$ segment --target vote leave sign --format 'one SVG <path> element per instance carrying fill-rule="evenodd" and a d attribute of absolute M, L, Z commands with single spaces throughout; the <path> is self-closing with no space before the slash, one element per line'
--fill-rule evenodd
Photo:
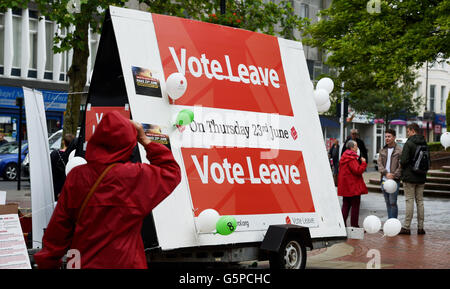
<path fill-rule="evenodd" d="M 271 36 L 238 29 L 227 28 L 212 24 L 167 16 L 153 14 L 153 20 L 161 59 L 165 75 L 177 72 L 184 74 L 188 83 L 187 91 L 181 99 L 175 101 L 175 104 L 184 105 L 200 105 L 208 107 L 281 114 L 292 116 L 293 112 L 290 103 L 277 38 Z"/>
<path fill-rule="evenodd" d="M 314 87 L 310 79 L 302 43 L 269 35 L 192 20 L 115 7 L 111 6 L 103 27 L 90 89 L 91 109 L 86 112 L 86 140 L 93 133 L 104 112 L 110 107 L 120 109 L 135 121 L 158 126 L 170 140 L 170 148 L 182 172 L 182 180 L 172 193 L 152 211 L 155 229 L 159 246 L 164 250 L 191 247 L 260 242 L 270 225 L 293 224 L 308 227 L 313 238 L 345 236 L 346 232 L 330 168 L 313 93 Z M 199 214 L 206 209 L 214 209 L 221 215 L 233 216 L 237 220 L 236 232 L 227 236 L 199 230 Z M 170 97 L 167 80 L 174 73 L 182 73 L 186 78 L 186 92 L 176 100 Z M 181 129 L 174 126 L 176 116 L 186 108 L 194 113 L 193 121 Z M 141 162 L 147 162 L 145 150 L 139 145 Z"/>
<path fill-rule="evenodd" d="M 190 188 L 193 203 L 197 215 L 206 208 L 214 208 L 224 215 L 243 215 L 295 213 L 314 213 L 315 210 L 307 177 L 302 153 L 298 151 L 279 150 L 277 159 L 261 159 L 262 149 L 250 148 L 212 148 L 207 149 L 191 148 L 182 148 L 182 153 Z"/>

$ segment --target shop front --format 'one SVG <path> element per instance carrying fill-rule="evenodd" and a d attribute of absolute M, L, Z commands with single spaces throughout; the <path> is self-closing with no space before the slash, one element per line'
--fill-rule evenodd
<path fill-rule="evenodd" d="M 9 141 L 13 141 L 18 140 L 18 136 L 19 108 L 16 104 L 16 99 L 19 97 L 23 97 L 23 91 L 21 87 L 4 86 L 0 86 L 0 133 L 5 134 L 5 138 Z M 67 102 L 67 92 L 63 91 L 44 90 L 40 90 L 43 94 L 46 113 L 48 133 L 50 134 L 62 128 L 63 118 Z M 24 139 L 27 139 L 26 134 L 26 120 L 25 109 L 22 110 L 22 130 Z"/>

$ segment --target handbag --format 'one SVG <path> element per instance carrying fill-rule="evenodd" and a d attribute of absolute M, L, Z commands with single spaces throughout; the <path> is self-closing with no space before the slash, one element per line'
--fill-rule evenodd
<path fill-rule="evenodd" d="M 75 224 L 77 224 L 77 223 L 81 216 L 89 200 L 95 191 L 102 180 L 108 172 L 111 169 L 116 165 L 119 163 L 112 163 L 114 164 L 110 164 L 102 173 L 98 178 L 94 184 L 91 188 L 88 194 L 85 198 L 80 208 Z"/>

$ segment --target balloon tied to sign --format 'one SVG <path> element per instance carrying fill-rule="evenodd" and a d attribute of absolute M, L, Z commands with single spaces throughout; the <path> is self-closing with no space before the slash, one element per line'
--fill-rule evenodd
<path fill-rule="evenodd" d="M 332 79 L 328 78 L 323 78 L 318 81 L 316 88 L 314 92 L 314 98 L 317 109 L 319 113 L 325 112 L 329 110 L 331 103 L 329 95 L 333 90 L 334 88 L 334 84 Z"/>
<path fill-rule="evenodd" d="M 177 114 L 174 126 L 182 126 L 189 125 L 194 119 L 194 114 L 191 110 L 187 109 L 183 109 Z"/>

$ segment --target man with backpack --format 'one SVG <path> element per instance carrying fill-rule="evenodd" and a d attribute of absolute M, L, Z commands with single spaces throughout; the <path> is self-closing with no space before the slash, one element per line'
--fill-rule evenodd
<path fill-rule="evenodd" d="M 418 230 L 416 234 L 421 235 L 425 234 L 424 227 L 424 210 L 423 195 L 426 179 L 426 174 L 430 166 L 430 157 L 428 147 L 425 138 L 417 133 L 421 130 L 415 122 L 406 126 L 408 139 L 403 148 L 400 162 L 402 169 L 402 178 L 405 196 L 406 206 L 406 211 L 405 222 L 399 234 L 403 234 L 410 235 L 410 227 L 414 212 L 414 200 L 416 201 L 417 207 Z"/>

